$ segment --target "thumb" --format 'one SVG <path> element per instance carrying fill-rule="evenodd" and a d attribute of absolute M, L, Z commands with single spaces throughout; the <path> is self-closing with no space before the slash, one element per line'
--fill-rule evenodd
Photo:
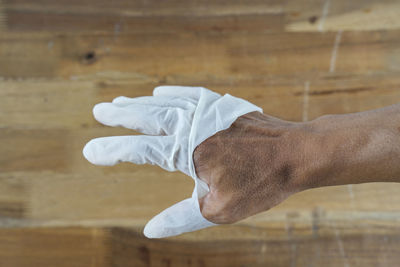
<path fill-rule="evenodd" d="M 178 235 L 187 232 L 195 231 L 201 229 L 217 225 L 211 222 L 210 222 L 203 217 L 200 211 L 199 205 L 197 199 L 193 198 L 188 198 L 166 209 L 151 219 L 147 224 L 144 229 L 144 235 L 149 238 L 160 238 Z"/>

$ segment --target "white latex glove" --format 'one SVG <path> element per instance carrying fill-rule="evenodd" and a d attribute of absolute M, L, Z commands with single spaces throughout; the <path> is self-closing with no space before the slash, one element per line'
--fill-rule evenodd
<path fill-rule="evenodd" d="M 104 137 L 94 139 L 87 143 L 82 152 L 87 160 L 96 165 L 113 165 L 119 162 L 131 162 L 137 164 L 155 164 L 169 171 L 179 170 L 193 178 L 196 183 L 191 198 L 186 199 L 168 208 L 150 220 L 145 227 L 144 232 L 145 236 L 151 238 L 159 238 L 172 236 L 216 225 L 203 217 L 200 210 L 198 199 L 207 194 L 209 190 L 208 185 L 197 177 L 192 157 L 196 147 L 202 142 L 219 131 L 227 129 L 240 116 L 255 111 L 262 112 L 262 109 L 246 101 L 227 94 L 223 96 L 202 87 L 161 86 L 154 89 L 153 96 L 147 96 L 134 98 L 120 97 L 115 98 L 112 103 L 101 103 L 96 105 L 93 110 L 94 116 L 99 122 L 109 126 L 121 126 L 139 131 L 147 135 Z"/>

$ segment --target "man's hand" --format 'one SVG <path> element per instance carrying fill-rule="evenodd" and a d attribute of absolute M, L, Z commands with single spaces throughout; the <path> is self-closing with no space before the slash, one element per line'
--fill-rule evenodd
<path fill-rule="evenodd" d="M 111 103 L 102 103 L 94 107 L 95 118 L 101 123 L 111 126 L 121 126 L 142 132 L 146 135 L 106 137 L 93 139 L 85 146 L 83 154 L 91 163 L 101 165 L 113 165 L 125 160 L 137 164 L 155 164 L 169 171 L 180 171 L 192 177 L 195 183 L 192 197 L 179 202 L 158 214 L 146 225 L 144 232 L 147 237 L 156 238 L 176 235 L 224 223 L 232 223 L 275 206 L 294 193 L 316 187 L 356 183 L 387 181 L 400 181 L 400 104 L 376 110 L 351 114 L 323 116 L 313 121 L 297 123 L 285 121 L 263 114 L 262 109 L 246 101 L 227 94 L 223 96 L 201 87 L 162 86 L 155 89 L 152 96 L 135 98 L 118 97 Z"/>
<path fill-rule="evenodd" d="M 233 123 L 229 129 L 220 132 L 206 140 L 197 147 L 194 153 L 194 159 L 197 175 L 209 185 L 211 191 L 200 200 L 201 212 L 206 219 L 219 224 L 235 222 L 260 212 L 267 210 L 276 205 L 300 189 L 296 184 L 301 156 L 308 137 L 304 130 L 303 124 L 288 122 L 258 112 L 254 112 L 240 117 Z"/>
<path fill-rule="evenodd" d="M 154 164 L 169 171 L 174 171 L 178 170 L 194 178 L 194 189 L 191 197 L 174 204 L 151 219 L 145 226 L 144 233 L 147 237 L 154 238 L 167 237 L 216 225 L 204 218 L 200 211 L 199 199 L 208 193 L 209 189 L 208 185 L 197 177 L 194 166 L 193 153 L 196 147 L 206 139 L 218 132 L 227 129 L 238 117 L 256 111 L 262 113 L 262 109 L 246 101 L 227 94 L 223 96 L 202 87 L 163 86 L 155 88 L 152 96 L 134 98 L 118 97 L 110 103 L 100 103 L 94 107 L 93 112 L 96 119 L 103 124 L 110 126 L 121 126 L 141 132 L 146 135 L 119 136 L 96 138 L 87 143 L 83 150 L 83 154 L 91 163 L 99 165 L 113 165 L 125 160 L 137 164 Z"/>

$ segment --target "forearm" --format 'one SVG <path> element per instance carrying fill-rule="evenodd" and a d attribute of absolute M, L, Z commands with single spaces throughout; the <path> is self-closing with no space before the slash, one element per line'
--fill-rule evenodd
<path fill-rule="evenodd" d="M 349 114 L 325 116 L 305 124 L 305 127 L 311 136 L 304 147 L 303 153 L 304 166 L 309 166 L 299 178 L 304 188 L 308 188 L 334 185 L 351 184 L 371 182 L 400 182 L 400 103 L 392 106 L 369 111 Z"/>
<path fill-rule="evenodd" d="M 323 116 L 313 121 L 296 123 L 281 120 L 266 114 L 254 112 L 241 116 L 227 129 L 219 132 L 201 143 L 194 152 L 194 161 L 197 175 L 210 186 L 210 192 L 199 201 L 203 216 L 214 223 L 232 223 L 275 206 L 294 193 L 311 188 L 326 186 L 372 182 L 400 181 L 400 104 L 376 110 L 352 114 Z"/>

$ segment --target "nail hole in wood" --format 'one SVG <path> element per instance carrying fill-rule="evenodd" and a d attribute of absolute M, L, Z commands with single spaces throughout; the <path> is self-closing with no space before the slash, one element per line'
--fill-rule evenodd
<path fill-rule="evenodd" d="M 309 18 L 309 22 L 312 24 L 314 24 L 318 19 L 318 17 L 316 16 L 312 16 Z"/>
<path fill-rule="evenodd" d="M 84 60 L 83 58 L 84 63 L 89 64 L 91 64 L 95 62 L 97 58 L 96 57 L 96 53 L 94 51 L 91 51 L 87 52 L 84 56 Z"/>

